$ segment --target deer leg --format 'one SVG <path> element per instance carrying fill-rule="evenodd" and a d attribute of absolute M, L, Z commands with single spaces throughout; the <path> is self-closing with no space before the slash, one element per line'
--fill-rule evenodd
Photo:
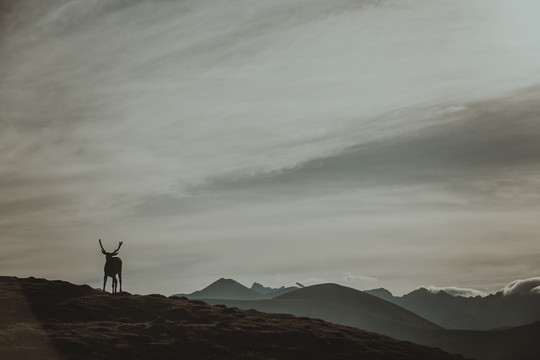
<path fill-rule="evenodd" d="M 120 291 L 122 294 L 122 276 L 120 271 L 118 274 L 120 286 Z"/>
<path fill-rule="evenodd" d="M 105 288 L 107 280 L 107 275 L 105 275 L 104 278 L 103 288 L 103 292 L 105 292 Z"/>
<path fill-rule="evenodd" d="M 115 275 L 112 277 L 113 281 L 112 285 L 113 287 L 113 293 L 116 293 L 117 286 L 117 282 L 116 275 Z"/>

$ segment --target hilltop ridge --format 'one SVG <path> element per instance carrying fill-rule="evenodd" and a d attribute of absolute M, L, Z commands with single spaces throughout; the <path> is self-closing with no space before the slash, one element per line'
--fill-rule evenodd
<path fill-rule="evenodd" d="M 184 297 L 167 297 L 157 294 L 144 296 L 125 293 L 111 295 L 84 285 L 75 285 L 67 282 L 30 278 L 0 277 L 0 352 L 0 358 L 49 359 L 131 359 L 176 359 L 180 357 L 191 359 L 252 359 L 257 360 L 284 359 L 319 359 L 424 360 L 461 360 L 462 356 L 449 354 L 441 350 L 396 340 L 389 337 L 349 327 L 333 324 L 320 320 L 281 314 L 268 314 L 252 310 L 242 310 L 221 305 L 212 306 L 198 300 L 189 300 Z"/>

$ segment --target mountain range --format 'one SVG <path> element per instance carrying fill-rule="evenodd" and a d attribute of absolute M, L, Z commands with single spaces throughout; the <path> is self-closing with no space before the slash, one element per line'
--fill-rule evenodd
<path fill-rule="evenodd" d="M 176 359 L 205 360 L 209 359 L 292 360 L 302 359 L 327 360 L 369 359 L 378 360 L 463 360 L 463 356 L 450 354 L 439 349 L 396 340 L 386 336 L 319 320 L 282 314 L 271 314 L 216 305 L 212 306 L 198 300 L 189 300 L 184 297 L 167 297 L 157 294 L 143 296 L 124 293 L 109 294 L 86 285 L 75 285 L 64 281 L 0 276 L 0 359 L 57 360 L 89 360 Z"/>
<path fill-rule="evenodd" d="M 321 284 L 300 289 L 277 297 L 273 299 L 253 300 L 242 300 L 204 299 L 205 303 L 218 304 L 246 309 L 255 309 L 266 312 L 275 313 L 287 313 L 301 316 L 321 319 L 344 325 L 357 327 L 366 330 L 380 333 L 400 339 L 412 341 L 419 340 L 415 335 L 420 329 L 442 329 L 442 328 L 396 305 L 360 291 L 334 284 Z"/>
<path fill-rule="evenodd" d="M 235 300 L 251 300 L 270 299 L 275 297 L 299 289 L 296 286 L 275 288 L 265 287 L 259 283 L 256 282 L 249 288 L 232 279 L 221 278 L 201 290 L 188 294 L 176 294 L 172 296 L 185 296 L 191 299 L 212 299 Z"/>
<path fill-rule="evenodd" d="M 526 293 L 505 295 L 502 291 L 486 296 L 467 297 L 451 295 L 444 291 L 432 292 L 425 288 L 420 288 L 401 297 L 394 296 L 386 289 L 367 290 L 366 292 L 407 309 L 443 327 L 450 329 L 477 330 L 484 330 L 519 326 L 528 324 L 534 321 L 540 321 L 540 294 Z"/>
<path fill-rule="evenodd" d="M 424 345 L 439 347 L 446 351 L 484 360 L 536 359 L 536 340 L 540 334 L 540 322 L 533 323 L 540 302 L 533 303 L 537 296 L 514 295 L 520 297 L 504 296 L 500 294 L 474 298 L 455 297 L 444 292 L 433 293 L 425 289 L 420 289 L 401 297 L 395 297 L 384 288 L 365 292 L 335 284 L 321 284 L 296 289 L 270 299 L 232 299 L 202 298 L 206 303 L 274 313 L 284 313 L 321 319 L 339 324 L 356 327 Z M 484 315 L 484 324 L 506 324 L 504 329 L 486 331 L 470 329 L 466 330 L 458 330 L 447 328 L 440 323 L 452 323 L 464 324 L 473 323 L 471 317 L 481 321 L 482 317 L 476 314 Z M 220 279 L 209 288 L 229 294 L 228 286 L 237 282 Z M 530 324 L 517 327 L 511 325 L 528 319 Z M 487 307 L 482 311 L 472 312 L 482 306 Z M 487 320 L 490 313 L 498 319 Z M 404 301 L 408 307 L 401 306 L 399 301 Z M 520 314 L 516 319 L 512 319 L 512 314 Z M 437 322 L 441 317 L 446 321 Z M 497 318 L 496 310 L 501 314 Z M 519 309 L 511 308 L 522 305 Z"/>

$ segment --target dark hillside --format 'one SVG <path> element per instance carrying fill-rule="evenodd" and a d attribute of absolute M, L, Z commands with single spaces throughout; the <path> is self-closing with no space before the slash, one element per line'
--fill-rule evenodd
<path fill-rule="evenodd" d="M 31 278 L 0 277 L 0 358 L 5 359 L 234 359 L 350 359 L 392 360 L 407 359 L 413 360 L 462 359 L 459 355 L 451 355 L 440 350 L 397 340 L 370 332 L 313 319 L 216 306 L 183 298 L 167 298 L 161 295 L 139 296 L 126 293 L 114 295 L 95 290 L 86 285 L 78 286 L 65 282 Z"/>
<path fill-rule="evenodd" d="M 404 325 L 425 329 L 437 329 L 441 327 L 423 318 L 396 305 L 361 291 L 335 284 L 320 284 L 296 290 L 278 297 L 275 299 L 282 300 L 308 300 L 334 304 L 339 304 L 345 307 L 361 309 L 366 312 L 379 315 L 379 317 L 391 320 Z"/>

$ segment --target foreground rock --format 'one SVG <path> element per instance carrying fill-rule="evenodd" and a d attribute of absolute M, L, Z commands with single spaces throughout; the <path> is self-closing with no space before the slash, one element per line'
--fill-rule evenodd
<path fill-rule="evenodd" d="M 376 360 L 423 359 L 464 359 L 457 355 L 451 355 L 440 350 L 397 340 L 357 329 L 328 323 L 321 320 L 216 306 L 183 298 L 167 298 L 161 295 L 138 296 L 126 293 L 113 295 L 95 290 L 85 285 L 80 286 L 61 281 L 28 278 L 0 277 L 0 358 L 5 359 L 245 359 L 368 359 Z"/>

